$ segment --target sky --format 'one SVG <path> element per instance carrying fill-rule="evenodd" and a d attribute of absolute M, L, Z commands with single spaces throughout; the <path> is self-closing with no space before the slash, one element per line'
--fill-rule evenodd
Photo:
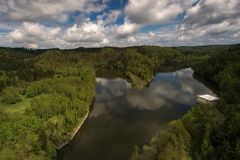
<path fill-rule="evenodd" d="M 11 47 L 42 48 L 57 48 L 66 49 L 82 47 L 91 47 L 116 46 L 120 47 L 142 45 L 177 46 L 183 46 L 219 44 L 229 44 L 240 43 L 240 0 L 0 0 L 0 46 Z"/>

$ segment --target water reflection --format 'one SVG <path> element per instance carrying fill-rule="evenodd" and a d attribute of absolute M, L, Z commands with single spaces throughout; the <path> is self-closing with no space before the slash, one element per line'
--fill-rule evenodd
<path fill-rule="evenodd" d="M 61 151 L 60 155 L 60 159 L 69 160 L 97 160 L 127 160 L 135 144 L 142 145 L 148 142 L 151 137 L 159 130 L 166 126 L 169 121 L 179 118 L 196 103 L 196 96 L 199 94 L 214 94 L 202 84 L 193 78 L 193 71 L 190 69 L 184 69 L 171 73 L 158 73 L 155 78 L 148 87 L 141 90 L 133 89 L 128 81 L 118 78 L 109 80 L 102 78 L 97 78 L 96 91 L 96 97 L 93 111 L 91 113 L 88 120 L 71 144 Z"/>
<path fill-rule="evenodd" d="M 100 115 L 99 112 L 104 113 L 103 110 L 110 107 L 114 107 L 117 101 L 111 101 L 112 98 L 122 96 L 122 100 L 127 100 L 128 104 L 128 107 L 133 107 L 138 109 L 149 110 L 156 110 L 162 107 L 172 107 L 177 104 L 186 105 L 193 105 L 196 101 L 196 96 L 199 94 L 205 94 L 205 93 L 214 95 L 210 90 L 193 78 L 193 70 L 189 68 L 170 73 L 161 73 L 157 74 L 155 78 L 148 87 L 143 89 L 139 90 L 132 89 L 131 84 L 124 80 L 119 78 L 110 80 L 107 80 L 103 78 L 97 78 L 97 97 L 98 103 L 95 104 L 99 107 L 94 107 L 96 108 L 91 115 L 92 116 Z"/>

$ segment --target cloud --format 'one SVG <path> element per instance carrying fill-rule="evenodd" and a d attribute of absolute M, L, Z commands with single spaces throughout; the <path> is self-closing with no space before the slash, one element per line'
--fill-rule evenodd
<path fill-rule="evenodd" d="M 17 43 L 28 43 L 32 44 L 33 43 L 37 43 L 43 41 L 47 41 L 56 39 L 56 38 L 59 34 L 61 29 L 58 26 L 57 28 L 45 27 L 45 26 L 38 23 L 32 23 L 24 22 L 21 27 L 9 33 L 7 36 L 12 42 Z"/>
<path fill-rule="evenodd" d="M 66 33 L 64 37 L 64 40 L 68 42 L 95 42 L 97 43 L 102 42 L 105 37 L 104 31 L 105 32 L 104 26 L 98 23 L 94 23 L 90 21 L 87 22 L 82 23 L 84 24 L 79 25 L 75 24 L 75 25 L 71 27 L 66 30 Z"/>
<path fill-rule="evenodd" d="M 53 48 L 76 48 L 81 46 L 86 47 L 99 47 L 108 45 L 112 46 L 147 45 L 176 46 L 185 45 L 225 44 L 236 43 L 240 41 L 240 0 L 199 0 L 195 1 L 185 0 L 129 0 L 125 7 L 112 10 L 110 6 L 111 0 L 50 0 L 0 0 L 0 33 L 1 37 L 0 42 L 0 46 L 23 47 Z M 92 12 L 98 12 L 93 15 Z"/>
<path fill-rule="evenodd" d="M 191 1 L 185 0 L 153 0 L 149 1 L 143 0 L 129 0 L 129 2 L 124 11 L 125 11 L 126 16 L 133 22 L 140 24 L 151 24 L 168 23 L 173 20 L 180 14 L 184 11 L 184 7 L 185 9 L 188 3 L 189 7 L 191 5 Z"/>
<path fill-rule="evenodd" d="M 87 18 L 79 24 L 75 24 L 71 26 L 65 28 L 57 27 L 49 27 L 38 23 L 32 22 L 25 22 L 20 26 L 14 29 L 10 32 L 6 34 L 6 38 L 9 40 L 9 44 L 14 44 L 15 47 L 23 46 L 26 47 L 37 46 L 40 48 L 56 48 L 54 47 L 63 48 L 75 48 L 80 46 L 89 47 L 96 47 L 108 45 L 114 45 L 118 43 L 126 46 L 126 41 L 132 43 L 136 43 L 137 41 L 133 35 L 139 30 L 139 25 L 132 23 L 127 20 L 121 25 L 117 25 L 113 24 L 108 26 L 102 19 L 98 19 L 98 20 L 94 22 Z"/>
<path fill-rule="evenodd" d="M 56 47 L 63 48 L 70 48 L 80 46 L 91 46 L 95 44 L 99 45 L 104 44 L 108 44 L 108 40 L 105 35 L 105 30 L 104 26 L 100 23 L 94 23 L 88 20 L 83 23 L 78 25 L 76 24 L 65 29 L 58 27 L 49 27 L 42 25 L 38 23 L 33 23 L 25 22 L 19 27 L 7 34 L 5 38 L 9 39 L 9 42 L 17 46 L 22 46 L 26 47 L 37 46 L 40 48 Z"/>
<path fill-rule="evenodd" d="M 132 44 L 136 44 L 137 43 L 137 39 L 134 37 L 132 36 L 128 38 L 128 42 Z"/>
<path fill-rule="evenodd" d="M 149 36 L 154 37 L 156 34 L 153 32 L 149 32 Z"/>
<path fill-rule="evenodd" d="M 131 22 L 127 19 L 125 19 L 124 24 L 120 25 L 111 26 L 113 27 L 109 29 L 117 39 L 122 39 L 127 38 L 137 32 L 141 27 L 139 24 L 133 23 Z"/>
<path fill-rule="evenodd" d="M 38 45 L 34 43 L 30 43 L 32 44 L 28 44 L 27 47 L 28 48 L 37 49 L 38 47 Z"/>
<path fill-rule="evenodd" d="M 218 43 L 221 41 L 227 41 L 234 37 L 234 36 L 240 29 L 240 1 L 236 0 L 220 0 L 216 1 L 212 0 L 206 0 L 204 1 L 200 1 L 194 6 L 186 10 L 186 15 L 183 24 L 179 25 L 177 31 L 180 38 L 185 41 L 191 41 L 196 40 L 196 42 L 202 41 L 206 41 L 214 43 Z"/>
<path fill-rule="evenodd" d="M 1 4 L 1 12 L 12 19 L 23 21 L 35 21 L 41 19 L 48 19 L 55 16 L 65 13 L 74 11 L 85 12 L 99 12 L 106 8 L 106 4 L 101 4 L 94 0 L 54 0 L 48 1 L 50 0 L 2 0 L 0 4 Z"/>
<path fill-rule="evenodd" d="M 115 23 L 121 14 L 121 11 L 119 10 L 113 10 L 107 13 L 102 14 L 104 15 L 99 15 L 97 18 L 100 20 L 104 21 L 104 22 L 106 25 L 113 24 Z"/>

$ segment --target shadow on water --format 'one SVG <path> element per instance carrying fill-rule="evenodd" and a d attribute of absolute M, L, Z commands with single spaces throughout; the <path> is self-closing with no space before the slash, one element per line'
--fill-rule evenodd
<path fill-rule="evenodd" d="M 193 70 L 189 69 L 183 69 L 178 71 L 169 73 L 158 73 L 152 82 L 146 87 L 140 90 L 132 88 L 130 83 L 123 79 L 119 78 L 108 79 L 104 78 L 97 78 L 96 83 L 96 94 L 94 103 L 94 107 L 92 107 L 91 112 L 87 120 L 71 143 L 58 152 L 58 160 L 124 160 L 128 159 L 131 154 L 134 145 L 138 145 L 141 146 L 147 143 L 156 132 L 165 128 L 168 122 L 182 117 L 190 108 L 196 104 L 197 96 L 199 94 L 214 94 L 214 93 L 198 81 L 193 78 Z"/>

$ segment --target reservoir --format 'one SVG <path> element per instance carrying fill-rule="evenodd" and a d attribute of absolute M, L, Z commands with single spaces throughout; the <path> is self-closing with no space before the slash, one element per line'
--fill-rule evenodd
<path fill-rule="evenodd" d="M 121 78 L 108 79 L 102 78 L 97 78 L 96 83 L 96 95 L 94 105 L 88 118 L 71 143 L 58 152 L 58 160 L 126 160 L 130 157 L 135 144 L 141 147 L 149 142 L 151 138 L 156 132 L 164 129 L 169 122 L 180 118 L 197 103 L 197 95 L 204 94 L 214 95 L 215 94 L 203 84 L 197 80 L 193 78 L 193 70 L 189 68 L 169 73 L 158 73 L 150 84 L 146 87 L 142 89 L 136 89 L 132 88 L 130 83 Z"/>

